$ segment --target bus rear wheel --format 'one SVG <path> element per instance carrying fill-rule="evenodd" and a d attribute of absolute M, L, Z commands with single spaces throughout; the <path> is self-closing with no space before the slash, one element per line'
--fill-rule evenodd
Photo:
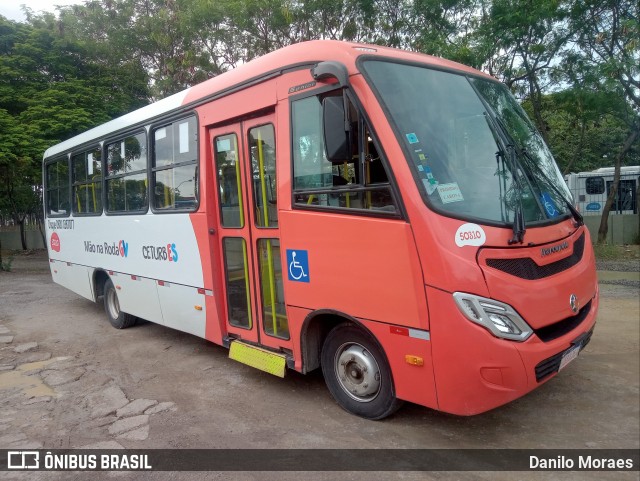
<path fill-rule="evenodd" d="M 345 323 L 337 326 L 329 333 L 323 345 L 321 356 L 322 371 L 328 388 L 335 400 L 346 411 L 371 420 L 378 420 L 389 416 L 401 406 L 403 402 L 396 398 L 390 368 L 382 350 L 371 336 L 351 323 Z"/>
<path fill-rule="evenodd" d="M 106 281 L 104 288 L 104 305 L 107 316 L 112 326 L 118 329 L 122 329 L 130 327 L 134 325 L 136 321 L 136 317 L 121 311 L 117 293 L 112 281 L 110 279 Z"/>

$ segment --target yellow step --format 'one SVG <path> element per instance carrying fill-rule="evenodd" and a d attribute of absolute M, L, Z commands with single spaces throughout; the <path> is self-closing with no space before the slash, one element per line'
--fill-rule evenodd
<path fill-rule="evenodd" d="M 229 357 L 239 362 L 261 370 L 279 377 L 284 378 L 286 367 L 286 357 L 282 355 L 254 346 L 237 341 L 233 341 L 230 346 Z"/>

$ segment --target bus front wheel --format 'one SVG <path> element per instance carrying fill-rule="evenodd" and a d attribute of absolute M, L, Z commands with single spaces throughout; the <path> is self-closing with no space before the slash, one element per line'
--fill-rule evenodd
<path fill-rule="evenodd" d="M 130 327 L 136 323 L 136 317 L 121 311 L 117 293 L 112 281 L 110 279 L 106 281 L 104 288 L 104 305 L 107 316 L 112 326 L 118 329 L 122 329 Z"/>
<path fill-rule="evenodd" d="M 334 398 L 342 408 L 349 412 L 368 419 L 379 420 L 389 416 L 401 406 L 402 402 L 395 397 L 392 374 L 383 351 L 371 336 L 351 323 L 345 323 L 337 326 L 329 333 L 322 347 L 321 360 L 323 374 L 328 388 Z"/>

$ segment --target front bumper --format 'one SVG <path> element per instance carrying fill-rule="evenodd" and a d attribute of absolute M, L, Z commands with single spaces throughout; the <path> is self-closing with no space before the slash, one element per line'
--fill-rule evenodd
<path fill-rule="evenodd" d="M 515 342 L 494 337 L 485 329 L 467 320 L 458 310 L 451 294 L 437 289 L 427 287 L 428 301 L 430 305 L 432 353 L 439 410 L 460 415 L 472 415 L 484 412 L 519 398 L 553 377 L 557 373 L 563 353 L 572 347 L 573 341 L 593 331 L 598 308 L 598 293 L 592 298 L 589 310 L 581 321 L 567 327 L 544 340 L 536 333 L 524 342 Z M 552 360 L 547 372 L 541 377 L 535 373 L 540 364 Z M 530 309 L 535 310 L 536 306 L 532 305 Z"/>

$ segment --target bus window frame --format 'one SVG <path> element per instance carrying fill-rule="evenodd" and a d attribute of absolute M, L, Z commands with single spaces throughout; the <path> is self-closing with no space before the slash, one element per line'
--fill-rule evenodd
<path fill-rule="evenodd" d="M 43 179 L 44 183 L 43 192 L 45 199 L 44 206 L 45 204 L 45 218 L 64 218 L 72 216 L 72 206 L 71 202 L 72 194 L 72 183 L 71 160 L 71 152 L 66 152 L 66 153 L 51 157 L 52 158 L 46 160 L 44 164 L 44 172 Z M 69 208 L 66 214 L 51 214 L 49 207 L 49 194 L 50 190 L 48 180 L 47 170 L 49 166 L 61 161 L 66 158 L 68 170 L 68 198 Z M 58 186 L 57 190 L 59 190 Z"/>
<path fill-rule="evenodd" d="M 117 132 L 110 136 L 102 138 L 103 162 L 103 170 L 105 174 L 103 177 L 103 211 L 105 215 L 110 216 L 143 215 L 149 212 L 149 208 L 150 202 L 149 198 L 150 194 L 149 185 L 149 135 L 148 128 L 144 126 L 138 125 L 133 128 Z M 132 175 L 143 173 L 144 172 L 147 178 L 146 195 L 147 201 L 144 209 L 127 211 L 110 211 L 108 208 L 108 180 L 116 179 Z M 145 146 L 147 151 L 146 168 L 143 170 L 139 170 L 134 172 L 122 173 L 111 176 L 107 174 L 108 166 L 108 146 L 117 142 L 122 141 L 129 137 L 134 136 L 141 133 L 145 134 Z"/>
<path fill-rule="evenodd" d="M 190 213 L 197 212 L 200 207 L 202 186 L 201 181 L 203 173 L 200 162 L 201 137 L 199 116 L 197 110 L 191 110 L 186 112 L 180 112 L 174 115 L 162 118 L 150 123 L 147 127 L 147 139 L 149 156 L 148 163 L 148 186 L 149 190 L 148 195 L 149 202 L 148 203 L 149 210 L 154 214 L 169 214 Z M 184 161 L 157 168 L 155 166 L 155 147 L 154 134 L 158 129 L 165 128 L 190 117 L 194 117 L 196 125 L 196 152 L 195 161 Z M 152 198 L 155 191 L 155 172 L 166 170 L 193 164 L 196 166 L 195 172 L 196 178 L 194 182 L 194 189 L 197 194 L 194 205 L 189 208 L 170 208 L 160 209 L 156 208 Z"/>
<path fill-rule="evenodd" d="M 68 153 L 69 157 L 69 163 L 71 179 L 70 190 L 71 191 L 72 207 L 71 211 L 73 217 L 98 217 L 106 212 L 105 205 L 105 196 L 106 182 L 104 173 L 105 173 L 106 162 L 105 157 L 106 150 L 104 146 L 104 142 L 97 142 L 97 143 L 84 146 L 77 150 L 73 150 Z M 101 163 L 102 173 L 100 181 L 101 187 L 101 210 L 98 212 L 87 213 L 77 212 L 74 207 L 73 200 L 73 188 L 82 185 L 89 185 L 95 182 L 89 182 L 91 181 L 81 182 L 75 182 L 73 172 L 73 159 L 74 155 L 86 154 L 87 152 L 98 150 L 101 150 Z"/>
<path fill-rule="evenodd" d="M 402 220 L 407 221 L 408 217 L 406 211 L 394 173 L 387 156 L 379 140 L 379 136 L 363 104 L 352 89 L 338 84 L 331 84 L 289 96 L 289 106 L 288 119 L 289 123 L 291 204 L 292 209 L 299 210 L 338 214 L 345 214 L 366 217 Z M 396 212 L 389 212 L 381 210 L 352 208 L 348 207 L 308 205 L 296 203 L 295 198 L 296 194 L 325 194 L 331 192 L 340 193 L 365 192 L 374 190 L 361 181 L 358 187 L 335 189 L 312 189 L 301 191 L 296 191 L 295 186 L 294 145 L 292 108 L 293 102 L 311 97 L 326 96 L 331 93 L 343 90 L 359 115 L 358 127 L 359 131 L 363 125 L 368 128 L 372 137 L 372 141 L 377 151 L 388 178 L 389 190 L 396 207 Z M 358 155 L 360 155 L 360 145 L 358 145 Z"/>

